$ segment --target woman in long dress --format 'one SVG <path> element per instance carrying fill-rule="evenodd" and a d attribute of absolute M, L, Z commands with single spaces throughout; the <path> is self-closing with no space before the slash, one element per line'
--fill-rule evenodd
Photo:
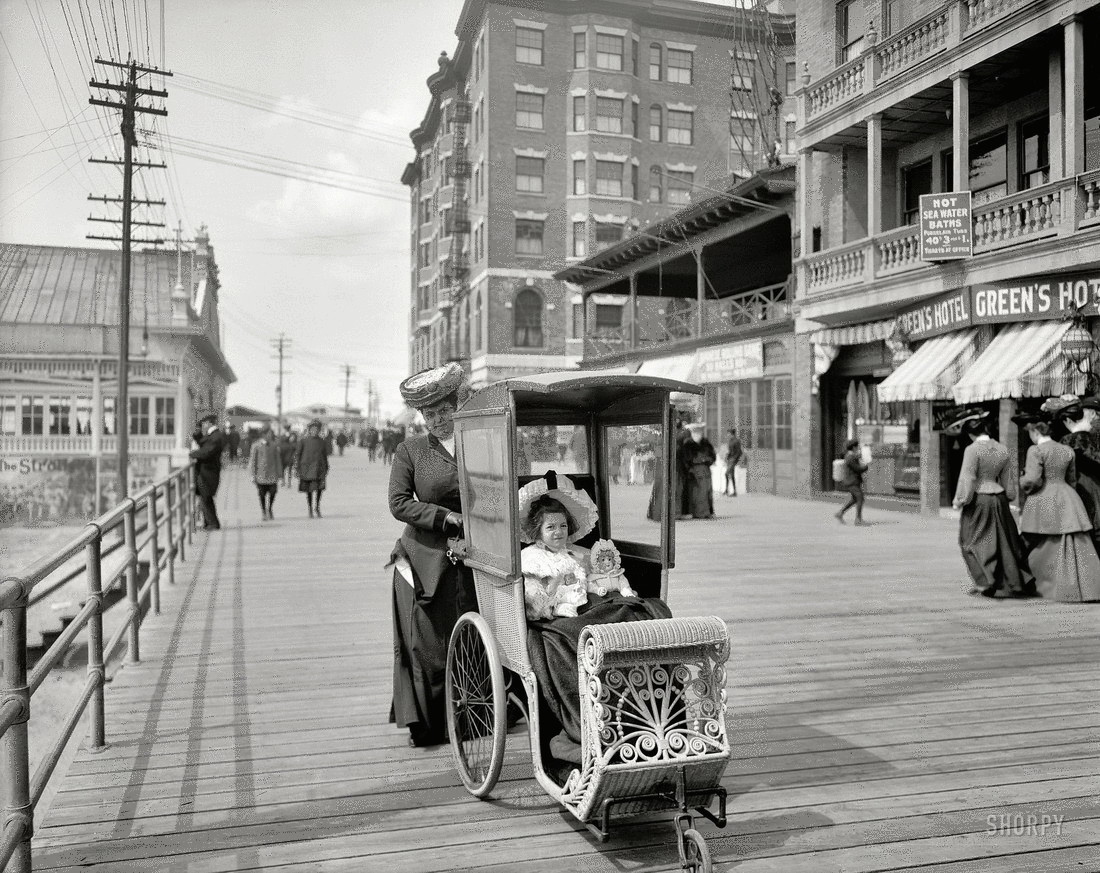
<path fill-rule="evenodd" d="M 1076 489 L 1092 522 L 1093 528 L 1091 536 L 1094 545 L 1100 553 L 1100 441 L 1093 429 L 1100 406 L 1100 398 L 1092 397 L 1079 398 L 1071 395 L 1056 399 L 1062 403 L 1049 401 L 1043 406 L 1057 405 L 1061 407 L 1055 414 L 1062 419 L 1069 432 L 1060 441 L 1074 450 L 1077 479 Z"/>
<path fill-rule="evenodd" d="M 1010 455 L 1007 449 L 989 435 L 986 420 L 990 412 L 982 410 L 965 410 L 944 432 L 960 432 L 971 440 L 964 453 L 953 506 L 961 510 L 958 545 L 974 586 L 972 592 L 993 598 L 999 592 L 1008 597 L 1034 596 L 1034 580 L 1027 567 L 1024 545 L 1011 512 L 1008 496 Z"/>
<path fill-rule="evenodd" d="M 1066 602 L 1100 601 L 1100 560 L 1090 538 L 1092 523 L 1076 490 L 1075 456 L 1072 449 L 1053 440 L 1050 436 L 1051 426 L 1046 422 L 1040 421 L 1027 425 L 1033 445 L 1028 449 L 1025 472 L 1019 484 L 1028 496 L 1023 510 L 1020 529 L 1033 544 L 1029 559 L 1039 594 L 1045 598 Z"/>
<path fill-rule="evenodd" d="M 429 433 L 403 440 L 394 451 L 389 488 L 389 507 L 393 517 L 407 524 L 393 551 L 394 689 L 390 720 L 409 730 L 409 744 L 421 746 L 446 742 L 445 682 L 446 654 L 449 637 L 460 614 L 477 609 L 472 574 L 462 563 L 453 563 L 448 556 L 448 538 L 462 533 L 462 520 L 452 417 L 465 384 L 462 368 L 454 363 L 409 377 L 399 386 L 405 402 L 423 413 Z"/>
<path fill-rule="evenodd" d="M 686 427 L 691 435 L 690 441 L 685 442 L 681 451 L 682 462 L 686 470 L 686 501 L 685 513 L 694 518 L 714 518 L 713 489 L 711 468 L 717 459 L 713 445 L 707 440 L 704 434 L 705 423 L 692 423 Z"/>

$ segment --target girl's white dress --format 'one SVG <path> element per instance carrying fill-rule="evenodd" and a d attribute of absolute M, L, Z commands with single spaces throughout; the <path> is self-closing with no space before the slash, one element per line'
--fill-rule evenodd
<path fill-rule="evenodd" d="M 586 583 L 588 578 L 580 554 L 567 549 L 560 552 L 553 552 L 540 542 L 524 548 L 521 552 L 521 568 L 524 574 L 525 609 L 528 620 L 551 619 L 557 616 L 576 616 L 578 607 L 587 603 Z"/>

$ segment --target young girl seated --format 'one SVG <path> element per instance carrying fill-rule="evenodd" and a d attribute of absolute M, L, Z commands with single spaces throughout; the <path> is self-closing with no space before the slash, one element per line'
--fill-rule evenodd
<path fill-rule="evenodd" d="M 587 603 L 587 589 L 586 555 L 584 549 L 570 549 L 571 544 L 594 528 L 598 514 L 595 505 L 585 492 L 576 490 L 563 483 L 551 489 L 545 479 L 536 479 L 519 490 L 522 541 L 532 544 L 521 550 L 521 566 L 524 576 L 525 610 L 529 620 L 552 619 L 556 617 L 577 617 L 579 608 Z"/>

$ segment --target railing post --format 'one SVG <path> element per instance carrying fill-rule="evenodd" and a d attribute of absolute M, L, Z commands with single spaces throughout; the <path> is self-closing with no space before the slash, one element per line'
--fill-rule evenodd
<path fill-rule="evenodd" d="M 192 538 L 195 531 L 195 505 L 194 482 L 194 467 L 189 465 L 187 469 L 186 519 L 189 545 L 193 542 Z"/>
<path fill-rule="evenodd" d="M 174 478 L 176 490 L 176 504 L 173 510 L 176 514 L 175 516 L 178 526 L 178 552 L 181 561 L 186 561 L 187 526 L 185 504 L 186 496 L 186 476 L 183 470 L 179 470 Z"/>
<path fill-rule="evenodd" d="M 166 564 L 168 576 L 168 584 L 173 587 L 175 583 L 174 567 L 177 548 L 174 533 L 174 522 L 173 485 L 175 478 L 171 476 L 165 480 L 165 498 L 166 502 L 165 515 L 168 555 L 168 560 Z"/>
<path fill-rule="evenodd" d="M 26 612 L 29 593 L 23 581 L 9 579 L 0 583 L 0 596 L 18 585 L 18 597 L 0 612 L 0 665 L 0 725 L 9 719 L 11 723 L 0 736 L 0 798 L 3 804 L 3 817 L 0 821 L 0 844 L 6 843 L 9 835 L 17 829 L 22 833 L 15 845 L 6 870 L 10 873 L 31 873 L 31 838 L 33 830 L 33 808 L 31 804 L 28 741 L 28 723 L 30 712 L 30 696 L 27 684 L 27 665 Z"/>
<path fill-rule="evenodd" d="M 90 702 L 90 751 L 101 751 L 106 748 L 104 684 L 105 680 L 103 626 L 102 622 L 103 604 L 102 581 L 102 531 L 97 529 L 97 535 L 85 548 L 87 598 L 97 604 L 95 612 L 88 620 L 88 675 L 95 678 L 96 687 Z"/>
<path fill-rule="evenodd" d="M 158 497 L 158 487 L 155 483 L 148 497 L 147 510 L 149 533 L 151 608 L 154 613 L 159 615 L 161 611 L 160 594 L 159 542 L 158 531 L 159 520 L 156 506 Z"/>
<path fill-rule="evenodd" d="M 137 576 L 137 557 L 135 524 L 136 504 L 132 498 L 128 498 L 128 505 L 124 511 L 123 521 L 125 546 L 128 554 L 127 559 L 129 563 L 125 573 L 129 614 L 127 619 L 129 627 L 128 663 L 138 663 L 140 659 L 140 625 L 139 616 L 140 608 L 138 599 L 139 591 Z"/>

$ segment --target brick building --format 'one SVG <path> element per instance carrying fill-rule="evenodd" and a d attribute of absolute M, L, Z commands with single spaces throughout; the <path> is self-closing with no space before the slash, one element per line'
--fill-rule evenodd
<path fill-rule="evenodd" d="M 757 14 L 690 0 L 555 0 L 551 2 L 467 0 L 458 19 L 456 50 L 427 81 L 432 96 L 423 122 L 411 135 L 417 154 L 401 178 L 410 188 L 412 266 L 410 320 L 410 368 L 414 371 L 451 359 L 465 362 L 476 385 L 521 373 L 577 366 L 583 352 L 584 313 L 576 287 L 554 278 L 554 273 L 685 207 L 692 196 L 734 173 L 747 178 L 765 151 L 793 152 L 794 106 L 777 115 L 776 131 L 761 137 L 754 109 L 737 109 L 738 89 L 754 95 L 751 75 L 739 73 L 739 65 L 777 64 L 792 94 L 795 86 L 793 58 L 760 58 L 743 49 Z M 790 17 L 782 19 L 791 38 Z"/>
<path fill-rule="evenodd" d="M 1097 349 L 1079 328 L 1094 332 L 1100 286 L 1100 3 L 1095 0 L 960 0 L 920 4 L 899 0 L 817 0 L 798 4 L 797 49 L 804 73 L 798 134 L 801 214 L 798 231 L 796 352 L 812 360 L 813 378 L 796 383 L 796 406 L 806 418 L 807 440 L 796 449 L 814 465 L 813 488 L 828 489 L 828 462 L 852 435 L 871 446 L 875 458 L 867 484 L 869 492 L 918 500 L 927 513 L 951 503 L 962 447 L 941 434 L 936 415 L 955 402 L 987 404 L 1003 443 L 1024 449 L 1010 416 L 1051 394 L 1081 390 Z M 951 260 L 922 251 L 920 196 L 956 192 L 962 230 L 972 230 L 972 247 Z M 1078 345 L 1063 342 L 1072 330 Z"/>

